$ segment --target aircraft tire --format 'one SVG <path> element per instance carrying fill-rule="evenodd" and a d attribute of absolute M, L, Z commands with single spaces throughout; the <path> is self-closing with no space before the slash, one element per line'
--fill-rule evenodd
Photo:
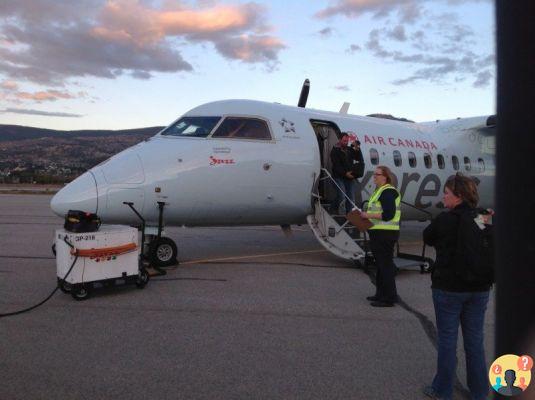
<path fill-rule="evenodd" d="M 174 265 L 177 263 L 177 247 L 175 243 L 172 239 L 165 237 L 161 237 L 159 240 L 155 239 L 150 243 L 149 250 L 149 254 L 151 262 L 154 266 L 159 267 L 164 267 Z"/>

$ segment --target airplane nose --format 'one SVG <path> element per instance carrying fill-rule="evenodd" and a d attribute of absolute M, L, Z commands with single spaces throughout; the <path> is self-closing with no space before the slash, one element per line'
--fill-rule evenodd
<path fill-rule="evenodd" d="M 69 210 L 79 210 L 87 212 L 96 213 L 98 208 L 98 204 L 97 197 L 98 197 L 96 181 L 92 172 L 88 171 L 70 183 L 59 191 L 51 200 L 51 209 L 59 216 L 64 217 Z"/>

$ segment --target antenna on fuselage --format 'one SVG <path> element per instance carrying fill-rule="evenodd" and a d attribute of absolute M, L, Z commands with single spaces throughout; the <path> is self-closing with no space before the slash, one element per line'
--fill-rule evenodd
<path fill-rule="evenodd" d="M 342 114 L 347 114 L 348 112 L 348 111 L 350 104 L 349 102 L 344 102 L 341 108 L 340 109 L 339 113 Z"/>
<path fill-rule="evenodd" d="M 309 79 L 305 79 L 305 80 L 303 84 L 298 103 L 298 107 L 304 108 L 306 105 L 310 88 L 310 83 Z"/>

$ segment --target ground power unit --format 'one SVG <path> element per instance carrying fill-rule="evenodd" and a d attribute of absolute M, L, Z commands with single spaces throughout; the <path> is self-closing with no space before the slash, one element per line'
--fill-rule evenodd
<path fill-rule="evenodd" d="M 114 285 L 120 280 L 126 283 L 136 284 L 138 288 L 143 288 L 149 280 L 149 276 L 146 270 L 139 264 L 139 250 L 138 229 L 119 225 L 102 225 L 97 232 L 72 233 L 64 229 L 57 229 L 55 233 L 55 242 L 58 286 L 63 292 L 70 293 L 76 300 L 83 300 L 89 297 L 93 289 L 101 285 L 106 286 Z"/>

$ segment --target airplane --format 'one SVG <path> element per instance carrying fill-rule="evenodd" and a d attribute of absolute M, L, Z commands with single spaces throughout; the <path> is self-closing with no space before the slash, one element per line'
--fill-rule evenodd
<path fill-rule="evenodd" d="M 163 235 L 165 226 L 203 226 L 280 225 L 286 233 L 291 232 L 291 225 L 308 223 L 320 243 L 332 253 L 345 259 L 360 262 L 367 256 L 361 245 L 350 236 L 347 224 L 326 212 L 325 204 L 334 196 L 329 153 L 343 132 L 349 132 L 353 140 L 360 140 L 366 168 L 357 190 L 357 209 L 374 191 L 372 176 L 376 165 L 386 165 L 393 171 L 395 184 L 402 196 L 402 220 L 427 220 L 443 211 L 442 193 L 446 178 L 460 171 L 475 178 L 479 188 L 480 206 L 492 208 L 495 170 L 495 116 L 488 116 L 416 123 L 347 114 L 349 104 L 345 102 L 339 113 L 305 108 L 311 82 L 307 79 L 303 85 L 297 107 L 251 100 L 223 100 L 200 105 L 187 112 L 151 138 L 125 150 L 89 170 L 60 190 L 51 201 L 51 209 L 62 218 L 70 210 L 80 210 L 98 214 L 103 223 L 140 226 L 145 244 L 143 254 L 159 267 L 176 264 L 177 246 L 173 240 Z"/>

